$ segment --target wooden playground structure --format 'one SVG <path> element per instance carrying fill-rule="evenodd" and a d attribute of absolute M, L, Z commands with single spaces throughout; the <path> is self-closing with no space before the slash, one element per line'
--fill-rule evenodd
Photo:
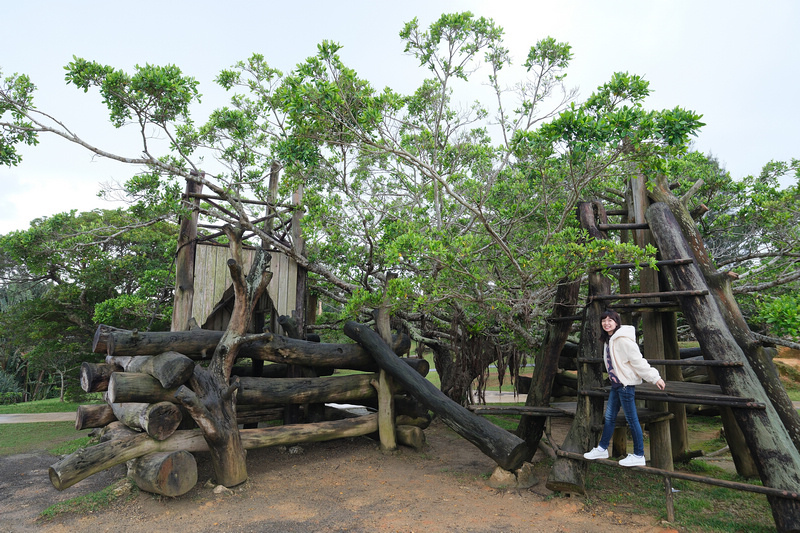
<path fill-rule="evenodd" d="M 313 323 L 315 305 L 306 305 L 300 314 L 294 296 L 304 284 L 296 264 L 277 253 L 271 259 L 277 274 L 257 312 L 253 327 L 266 334 L 261 341 L 244 345 L 239 357 L 250 359 L 249 366 L 235 367 L 237 419 L 244 448 L 293 444 L 372 434 L 388 450 L 400 443 L 420 450 L 431 411 L 505 470 L 515 471 L 531 458 L 545 431 L 548 416 L 573 416 L 572 424 L 563 444 L 552 443 L 558 456 L 546 482 L 550 490 L 584 494 L 587 465 L 581 454 L 597 442 L 607 390 L 603 382 L 598 318 L 605 308 L 613 308 L 628 320 L 640 319 L 644 354 L 668 381 L 665 392 L 645 385 L 637 387 L 637 399 L 648 401 L 639 417 L 650 433 L 650 466 L 638 470 L 664 477 L 669 519 L 673 517 L 671 478 L 687 479 L 766 494 L 779 531 L 800 531 L 800 418 L 782 388 L 772 387 L 770 350 L 750 334 L 730 291 L 730 278 L 715 271 L 684 202 L 674 197 L 664 182 L 648 193 L 641 178 L 633 178 L 625 199 L 626 209 L 607 211 L 598 201 L 579 204 L 580 223 L 593 239 L 606 239 L 612 230 L 640 246 L 655 244 L 659 251 L 657 270 L 615 263 L 588 273 L 584 303 L 579 303 L 580 281 L 563 284 L 559 289 L 524 407 L 474 407 L 474 413 L 450 400 L 424 378 L 429 369 L 425 360 L 397 357 L 407 350 L 408 339 L 352 322 L 343 329 L 356 344 L 325 344 L 307 335 L 299 324 Z M 192 427 L 175 397 L 188 384 L 194 367 L 208 358 L 221 338 L 230 291 L 215 266 L 220 247 L 196 246 L 196 229 L 187 228 L 182 248 L 192 253 L 179 261 L 176 319 L 171 332 L 136 332 L 101 325 L 95 337 L 94 352 L 106 354 L 105 364 L 83 364 L 80 378 L 85 391 L 105 391 L 107 404 L 81 407 L 76 428 L 102 428 L 102 442 L 68 456 L 51 467 L 50 478 L 60 490 L 98 471 L 132 460 L 130 474 L 143 490 L 171 495 L 183 494 L 196 483 L 196 465 L 191 454 L 209 449 L 200 430 Z M 689 453 L 685 404 L 715 405 L 721 410 L 725 433 L 739 474 L 760 478 L 764 486 L 732 483 L 675 472 L 673 463 Z M 553 385 L 568 333 L 577 324 L 582 336 L 573 361 L 577 370 L 576 403 L 568 407 L 551 406 Z M 678 313 L 687 322 L 699 344 L 704 360 L 682 360 L 677 338 Z M 495 426 L 479 415 L 504 411 L 521 414 L 526 440 Z M 715 384 L 682 382 L 681 366 L 708 367 Z M 332 405 L 344 403 L 364 405 L 374 412 L 360 417 Z M 617 455 L 625 448 L 624 427 L 615 434 L 612 452 Z M 181 278 L 181 264 L 191 264 L 192 279 Z M 358 374 L 332 375 L 335 369 L 356 370 Z M 638 291 L 631 291 L 632 276 L 638 272 Z M 621 216 L 622 222 L 609 223 L 608 216 Z M 283 423 L 259 428 L 259 422 Z"/>

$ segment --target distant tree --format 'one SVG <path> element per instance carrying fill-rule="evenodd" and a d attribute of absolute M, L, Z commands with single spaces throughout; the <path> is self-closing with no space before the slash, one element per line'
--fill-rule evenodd
<path fill-rule="evenodd" d="M 62 399 L 68 385 L 77 383 L 77 367 L 82 360 L 92 360 L 91 343 L 98 320 L 133 329 L 163 329 L 169 322 L 172 292 L 171 260 L 175 249 L 176 226 L 168 223 L 142 224 L 133 216 L 122 210 L 98 211 L 83 213 L 69 212 L 33 221 L 30 228 L 0 236 L 0 247 L 4 261 L 2 281 L 3 308 L 0 314 L 0 332 L 9 354 L 19 354 L 27 364 L 26 372 L 37 379 L 54 377 Z M 43 387 L 33 382 L 32 390 L 41 391 Z M 129 231 L 120 232 L 121 226 L 129 226 Z"/>

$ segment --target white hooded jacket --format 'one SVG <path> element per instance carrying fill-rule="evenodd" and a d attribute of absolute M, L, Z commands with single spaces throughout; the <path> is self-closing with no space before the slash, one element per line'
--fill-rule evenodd
<path fill-rule="evenodd" d="M 615 374 L 623 385 L 628 386 L 641 384 L 643 380 L 655 384 L 660 378 L 659 372 L 651 366 L 642 355 L 636 342 L 635 327 L 628 325 L 621 325 L 609 340 L 610 354 Z M 603 360 L 607 372 L 608 364 L 605 354 L 605 344 L 603 350 Z"/>

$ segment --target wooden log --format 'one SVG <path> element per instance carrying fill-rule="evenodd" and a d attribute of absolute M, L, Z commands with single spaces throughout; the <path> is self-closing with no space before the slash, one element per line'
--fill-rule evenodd
<path fill-rule="evenodd" d="M 344 327 L 345 334 L 360 343 L 393 378 L 410 394 L 440 416 L 449 427 L 474 444 L 485 454 L 496 461 L 498 465 L 507 470 L 513 470 L 520 467 L 529 453 L 525 441 L 474 414 L 450 399 L 432 384 L 401 362 L 376 332 L 363 325 L 350 321 Z"/>
<path fill-rule="evenodd" d="M 135 459 L 129 470 L 129 474 L 139 488 L 144 491 L 171 497 L 176 497 L 184 494 L 193 488 L 197 482 L 197 466 L 195 458 L 190 452 L 180 451 L 154 453 Z"/>
<path fill-rule="evenodd" d="M 414 448 L 415 450 L 419 451 L 423 449 L 425 442 L 425 436 L 423 430 L 417 426 L 409 425 L 398 425 L 396 428 L 396 439 L 399 444 Z"/>
<path fill-rule="evenodd" d="M 157 441 L 143 433 L 127 439 L 123 439 L 102 443 L 79 450 L 52 465 L 49 469 L 49 477 L 54 487 L 59 490 L 63 490 L 96 473 L 131 460 L 151 453 L 172 451 L 205 452 L 209 450 L 201 430 L 178 431 L 165 441 Z M 298 444 L 361 436 L 377 431 L 377 415 L 372 414 L 352 419 L 286 426 L 277 426 L 240 431 L 243 446 L 248 449 L 280 445 Z"/>
<path fill-rule="evenodd" d="M 244 343 L 240 349 L 237 357 L 314 367 L 321 367 L 371 371 L 378 371 L 377 363 L 357 344 L 339 344 L 314 342 L 278 335 L 264 336 L 260 339 Z M 177 351 L 195 360 L 210 359 L 224 332 L 198 329 L 190 331 L 153 332 L 139 332 L 120 330 L 108 332 L 107 353 L 116 357 L 123 356 L 155 355 L 168 351 Z M 399 355 L 407 351 L 408 341 L 406 334 L 394 338 L 393 350 Z"/>
<path fill-rule="evenodd" d="M 342 376 L 334 376 L 322 378 L 240 378 L 240 389 L 236 400 L 242 404 L 282 404 L 325 403 L 346 403 L 365 398 L 377 397 L 377 393 L 370 382 L 378 377 L 374 374 L 355 374 Z"/>
<path fill-rule="evenodd" d="M 334 376 L 322 378 L 239 378 L 240 384 L 237 400 L 238 404 L 274 404 L 289 403 L 293 404 L 338 402 L 348 403 L 378 396 L 370 381 L 376 378 L 375 374 L 354 374 L 342 376 Z M 155 403 L 163 401 L 179 403 L 175 396 L 176 389 L 164 389 L 157 380 L 148 374 L 123 372 L 113 374 L 109 384 L 108 398 L 110 403 Z"/>
<path fill-rule="evenodd" d="M 175 395 L 176 389 L 164 389 L 157 379 L 147 374 L 130 372 L 115 372 L 111 376 L 107 393 L 109 403 L 156 403 L 165 401 L 176 403 Z"/>
<path fill-rule="evenodd" d="M 530 385 L 526 392 L 526 406 L 535 407 L 549 407 L 554 388 L 554 381 L 559 372 L 560 355 L 563 351 L 573 322 L 569 320 L 558 320 L 547 323 L 542 348 L 535 354 L 534 370 Z M 557 288 L 551 318 L 561 318 L 573 313 L 577 301 L 581 283 L 580 279 L 573 281 L 561 280 Z M 532 455 L 525 460 L 530 460 L 537 449 L 544 432 L 545 425 L 547 420 L 541 417 L 531 417 L 522 415 L 516 433 L 525 440 Z"/>
<path fill-rule="evenodd" d="M 103 427 L 110 423 L 114 422 L 116 418 L 110 405 L 106 404 L 90 404 L 88 405 L 80 405 L 77 410 L 75 426 L 76 430 L 92 428 L 98 428 Z"/>
<path fill-rule="evenodd" d="M 99 442 L 107 442 L 135 436 L 140 434 L 140 432 L 130 428 L 120 421 L 116 420 L 115 421 L 102 428 L 99 433 Z"/>
<path fill-rule="evenodd" d="M 177 351 L 168 351 L 153 357 L 148 357 L 141 365 L 137 371 L 148 374 L 156 378 L 165 389 L 175 388 L 187 382 L 193 373 L 195 362 L 191 359 Z"/>
<path fill-rule="evenodd" d="M 141 403 L 112 403 L 111 406 L 116 418 L 130 428 L 142 430 L 156 440 L 165 440 L 177 430 L 182 420 L 182 414 L 180 408 L 175 404 L 165 401 L 153 404 Z"/>
<path fill-rule="evenodd" d="M 107 390 L 109 380 L 112 373 L 118 371 L 124 370 L 117 365 L 104 363 L 99 364 L 83 362 L 80 368 L 80 380 L 81 388 L 86 392 L 101 392 Z"/>
<path fill-rule="evenodd" d="M 130 332 L 130 330 L 126 330 L 103 324 L 100 324 L 96 330 L 93 338 L 92 351 L 94 353 L 98 353 L 107 354 L 108 340 L 113 332 Z"/>
<path fill-rule="evenodd" d="M 726 394 L 750 397 L 765 404 L 765 409 L 733 408 L 732 412 L 743 433 L 764 485 L 784 490 L 795 490 L 800 484 L 800 455 L 781 417 L 766 393 L 753 369 L 748 364 L 743 367 L 716 371 L 719 385 Z M 679 298 L 685 316 L 706 358 L 747 362 L 746 356 L 729 329 L 724 316 L 713 296 L 685 296 Z M 655 203 L 647 210 L 647 217 L 662 253 L 666 257 L 689 257 L 694 253 L 683 235 L 677 221 L 665 203 Z M 778 531 L 800 531 L 800 502 L 768 496 Z M 708 288 L 697 264 L 665 267 L 672 290 L 691 290 Z"/>

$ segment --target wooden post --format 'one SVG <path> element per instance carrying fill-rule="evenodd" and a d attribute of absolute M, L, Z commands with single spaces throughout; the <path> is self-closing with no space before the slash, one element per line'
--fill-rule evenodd
<path fill-rule="evenodd" d="M 379 378 L 377 383 L 378 399 L 378 412 L 379 434 L 382 452 L 394 452 L 397 448 L 395 420 L 395 413 L 392 380 L 383 367 L 379 372 Z M 387 346 L 391 346 L 392 340 L 388 302 L 384 301 L 381 306 L 377 309 L 376 322 L 378 333 Z M 387 272 L 386 279 L 387 284 L 397 276 Z"/>
<path fill-rule="evenodd" d="M 650 458 L 652 466 L 669 471 L 674 470 L 673 458 L 669 424 L 654 424 L 649 428 L 650 434 Z M 646 359 L 665 359 L 663 331 L 661 318 L 656 310 L 642 313 L 644 355 Z M 643 176 L 635 176 L 630 181 L 633 204 L 631 208 L 633 212 L 633 221 L 638 224 L 646 223 L 645 214 L 649 202 Z M 655 293 L 660 291 L 658 273 L 650 268 L 643 268 L 640 272 L 640 293 Z M 650 230 L 638 230 L 634 232 L 636 245 L 643 249 L 649 244 L 655 244 Z M 668 411 L 666 402 L 656 402 L 650 401 L 647 406 L 654 411 Z M 662 378 L 666 379 L 664 366 L 656 366 Z M 659 298 L 643 298 L 641 302 L 657 302 Z"/>
<path fill-rule="evenodd" d="M 182 218 L 176 255 L 176 281 L 171 331 L 182 331 L 189 330 L 189 324 L 192 317 L 192 312 L 194 289 L 194 272 L 197 234 L 197 224 L 199 213 L 196 209 L 199 205 L 199 198 L 190 198 L 189 194 L 198 194 L 202 192 L 203 184 L 187 178 L 186 184 L 184 205 L 192 209 L 192 214 Z"/>

